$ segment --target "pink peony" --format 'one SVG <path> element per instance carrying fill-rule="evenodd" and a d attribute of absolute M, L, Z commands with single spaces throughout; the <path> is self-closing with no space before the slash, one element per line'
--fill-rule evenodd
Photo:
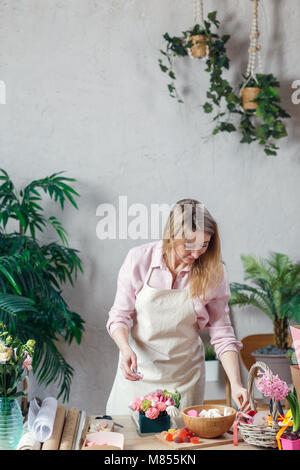
<path fill-rule="evenodd" d="M 152 419 L 156 419 L 159 415 L 159 410 L 157 408 L 153 407 L 149 408 L 148 408 L 145 414 L 147 418 Z"/>
<path fill-rule="evenodd" d="M 157 409 L 161 412 L 166 410 L 167 406 L 168 406 L 166 402 L 158 402 L 156 406 Z"/>

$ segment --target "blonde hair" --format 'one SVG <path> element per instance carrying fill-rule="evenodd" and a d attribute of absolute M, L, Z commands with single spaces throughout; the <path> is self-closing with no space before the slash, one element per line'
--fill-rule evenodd
<path fill-rule="evenodd" d="M 169 215 L 164 229 L 163 236 L 162 253 L 170 264 L 172 248 L 179 243 L 185 242 L 195 236 L 195 230 L 201 230 L 211 235 L 207 250 L 194 261 L 189 272 L 189 292 L 192 297 L 197 297 L 201 295 L 205 298 L 205 294 L 207 289 L 211 284 L 214 278 L 215 287 L 223 277 L 223 268 L 221 254 L 221 246 L 218 228 L 216 221 L 202 203 L 193 199 L 182 199 L 175 204 Z M 186 217 L 186 207 L 188 210 L 190 217 Z"/>

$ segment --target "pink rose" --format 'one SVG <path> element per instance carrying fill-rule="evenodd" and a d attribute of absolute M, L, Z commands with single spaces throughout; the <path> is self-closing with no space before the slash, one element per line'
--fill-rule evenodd
<path fill-rule="evenodd" d="M 159 410 L 157 408 L 151 407 L 152 408 L 148 408 L 145 414 L 147 418 L 152 419 L 156 419 L 159 415 Z"/>
<path fill-rule="evenodd" d="M 165 411 L 167 407 L 167 403 L 165 402 L 158 402 L 156 406 L 157 409 L 161 412 Z"/>
<path fill-rule="evenodd" d="M 32 358 L 26 350 L 26 356 L 25 360 L 24 360 L 22 365 L 23 369 L 26 369 L 28 371 L 32 370 Z"/>
<path fill-rule="evenodd" d="M 140 399 L 139 397 L 135 399 L 133 403 L 132 408 L 135 411 L 139 411 L 141 406 L 142 401 L 141 398 Z"/>

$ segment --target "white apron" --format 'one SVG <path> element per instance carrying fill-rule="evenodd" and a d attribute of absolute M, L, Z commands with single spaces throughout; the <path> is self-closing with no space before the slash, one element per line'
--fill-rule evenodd
<path fill-rule="evenodd" d="M 192 299 L 188 295 L 188 289 L 167 289 L 159 290 L 148 285 L 148 279 L 151 272 L 151 267 L 146 276 L 146 280 L 141 290 L 136 297 L 135 309 L 136 313 L 128 342 L 136 354 L 138 371 L 143 375 L 143 379 L 136 381 L 131 381 L 125 378 L 120 368 L 121 356 L 120 352 L 117 371 L 114 382 L 106 407 L 106 415 L 130 414 L 130 410 L 128 406 L 136 397 L 146 395 L 158 389 L 166 389 L 172 393 L 176 388 L 181 394 L 181 410 L 186 407 L 203 403 L 205 383 L 205 371 L 204 348 L 199 332 L 196 316 Z"/>

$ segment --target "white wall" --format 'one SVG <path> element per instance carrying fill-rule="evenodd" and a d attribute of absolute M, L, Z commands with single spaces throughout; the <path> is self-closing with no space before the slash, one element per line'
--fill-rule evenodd
<path fill-rule="evenodd" d="M 298 148 L 300 106 L 291 104 L 292 82 L 300 77 L 299 49 L 299 0 L 264 0 L 260 8 L 261 39 L 264 71 L 276 74 L 282 83 L 281 97 L 285 107 L 294 117 L 288 124 L 289 137 L 280 143 L 281 149 L 277 157 L 268 157 L 255 145 L 240 145 L 238 135 L 221 135 L 206 140 L 211 127 L 201 108 L 208 79 L 200 64 L 187 58 L 177 63 L 180 88 L 184 85 L 180 77 L 185 77 L 185 105 L 180 105 L 167 96 L 166 81 L 157 64 L 163 33 L 178 34 L 193 24 L 192 1 L 184 0 L 0 0 L 0 79 L 6 83 L 6 105 L 0 105 L 0 163 L 20 187 L 37 178 L 62 170 L 78 180 L 76 187 L 80 194 L 80 211 L 67 207 L 63 214 L 46 200 L 47 211 L 60 217 L 70 235 L 70 245 L 80 250 L 85 272 L 76 283 L 76 288 L 65 287 L 65 297 L 71 308 L 81 314 L 87 324 L 81 346 L 60 344 L 66 358 L 76 371 L 73 381 L 70 403 L 91 413 L 103 411 L 113 381 L 117 360 L 117 349 L 105 329 L 108 312 L 114 299 L 118 270 L 129 248 L 146 240 L 120 240 L 100 241 L 96 236 L 96 207 L 105 202 L 117 205 L 119 195 L 127 195 L 129 204 L 137 202 L 145 204 L 160 203 L 172 204 L 180 198 L 193 197 L 203 202 L 219 222 L 222 240 L 223 256 L 228 268 L 231 281 L 243 281 L 243 272 L 239 255 L 253 253 L 265 257 L 270 249 L 286 253 L 296 260 L 299 255 L 299 234 L 300 158 Z M 236 0 L 206 0 L 206 13 L 218 7 L 222 32 L 232 34 L 228 49 L 231 60 L 230 76 L 237 85 L 246 69 L 252 2 Z M 233 320 L 238 338 L 251 334 L 273 331 L 271 322 L 260 313 L 250 309 L 234 309 Z M 47 389 L 36 387 L 32 379 L 30 393 L 43 397 L 57 392 L 54 386 Z M 43 239 L 52 240 L 52 233 L 47 233 Z"/>

